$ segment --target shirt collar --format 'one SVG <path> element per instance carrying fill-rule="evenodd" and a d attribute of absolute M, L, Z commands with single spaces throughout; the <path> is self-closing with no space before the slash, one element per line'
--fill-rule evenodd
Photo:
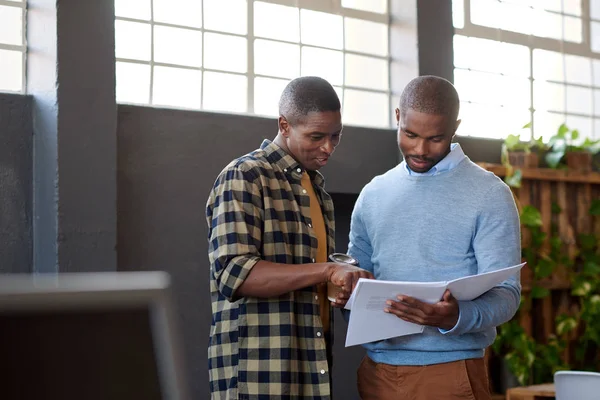
<path fill-rule="evenodd" d="M 272 164 L 276 165 L 285 173 L 292 176 L 294 178 L 300 180 L 305 171 L 309 174 L 314 184 L 323 187 L 324 183 L 324 177 L 319 171 L 309 171 L 304 168 L 289 154 L 278 145 L 270 140 L 264 139 L 260 147 L 264 152 L 266 157 Z"/>
<path fill-rule="evenodd" d="M 451 143 L 451 152 L 428 171 L 424 173 L 415 172 L 411 170 L 406 162 L 402 161 L 404 168 L 401 169 L 409 175 L 414 176 L 431 176 L 435 175 L 451 170 L 459 164 L 466 156 L 459 143 Z"/>

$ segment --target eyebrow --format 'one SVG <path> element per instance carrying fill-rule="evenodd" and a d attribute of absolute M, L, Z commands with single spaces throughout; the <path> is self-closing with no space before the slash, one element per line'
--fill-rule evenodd
<path fill-rule="evenodd" d="M 311 135 L 321 135 L 325 136 L 330 135 L 329 133 L 320 132 L 316 131 L 317 132 L 309 132 L 306 134 Z M 342 129 L 339 130 L 332 133 L 331 134 L 340 134 L 342 131 Z"/>
<path fill-rule="evenodd" d="M 406 133 L 421 137 L 418 133 L 411 131 L 405 128 L 400 128 Z M 432 136 L 425 138 L 427 139 L 442 138 L 446 135 L 443 133 Z"/>

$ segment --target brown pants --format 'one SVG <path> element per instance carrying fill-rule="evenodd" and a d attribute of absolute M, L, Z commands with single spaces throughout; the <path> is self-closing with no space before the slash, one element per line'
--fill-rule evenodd
<path fill-rule="evenodd" d="M 425 366 L 396 366 L 373 362 L 369 357 L 365 356 L 358 370 L 358 390 L 362 400 L 453 400 L 457 399 L 480 400 L 491 400 L 488 377 L 483 359 L 471 359 Z"/>

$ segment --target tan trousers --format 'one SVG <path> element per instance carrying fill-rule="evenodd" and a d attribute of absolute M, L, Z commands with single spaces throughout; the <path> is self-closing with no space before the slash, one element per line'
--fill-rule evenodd
<path fill-rule="evenodd" d="M 358 370 L 358 390 L 362 400 L 456 400 L 460 399 L 477 400 L 491 400 L 488 377 L 483 358 L 463 360 L 447 363 L 424 366 L 396 366 L 373 362 L 369 357 L 365 356 Z"/>

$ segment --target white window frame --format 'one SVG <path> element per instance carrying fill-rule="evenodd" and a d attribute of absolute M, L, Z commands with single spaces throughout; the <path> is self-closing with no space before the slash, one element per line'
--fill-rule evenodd
<path fill-rule="evenodd" d="M 26 63 L 27 59 L 26 29 L 27 23 L 27 17 L 26 13 L 27 9 L 27 0 L 24 0 L 20 2 L 16 2 L 3 0 L 0 0 L 0 5 L 18 8 L 21 8 L 22 12 L 22 41 L 21 45 L 12 45 L 0 43 L 0 49 L 6 50 L 17 51 L 21 53 L 22 57 L 22 76 L 21 89 L 16 93 L 26 93 L 26 82 L 27 74 L 26 76 L 27 67 Z"/>
<path fill-rule="evenodd" d="M 344 76 L 346 66 L 345 55 L 349 54 L 369 57 L 374 59 L 385 60 L 388 66 L 387 86 L 385 90 L 345 85 L 345 78 L 342 85 L 336 85 L 338 88 L 385 94 L 389 102 L 392 96 L 391 85 L 391 47 L 390 28 L 391 22 L 390 13 L 392 0 L 387 0 L 387 12 L 382 14 L 347 8 L 342 8 L 342 0 L 246 0 L 247 10 L 247 34 L 238 34 L 214 30 L 205 28 L 204 19 L 204 0 L 202 4 L 202 28 L 197 28 L 154 21 L 154 1 L 150 0 L 151 7 L 150 20 L 116 16 L 116 21 L 122 21 L 149 24 L 151 33 L 150 44 L 151 52 L 150 61 L 146 61 L 117 57 L 115 61 L 150 66 L 149 103 L 143 103 L 153 106 L 154 66 L 174 67 L 184 69 L 189 69 L 202 72 L 204 83 L 204 72 L 214 72 L 232 74 L 247 77 L 247 114 L 254 114 L 254 78 L 261 78 L 284 79 L 280 77 L 254 73 L 254 1 L 261 1 L 274 4 L 335 14 L 344 17 L 354 18 L 370 22 L 382 23 L 386 25 L 388 42 L 387 55 L 383 56 L 347 50 L 344 42 L 341 49 L 334 49 L 341 52 L 344 60 Z M 154 61 L 154 26 L 161 26 L 177 28 L 202 32 L 202 66 L 198 67 L 186 66 Z M 205 67 L 204 58 L 205 49 L 204 42 L 206 33 L 223 34 L 247 39 L 247 73 L 242 73 L 220 70 Z M 300 46 L 300 57 L 299 62 L 302 66 L 302 47 L 333 50 L 329 48 L 301 43 L 301 23 L 299 29 L 299 38 L 298 42 L 269 38 L 264 40 L 288 44 L 296 44 Z M 204 87 L 201 91 L 200 110 L 204 108 Z M 388 115 L 386 121 L 391 121 L 392 117 L 391 110 L 387 110 Z"/>
<path fill-rule="evenodd" d="M 471 0 L 463 0 L 463 18 L 464 24 L 462 28 L 455 27 L 455 35 L 498 41 L 524 46 L 529 49 L 530 65 L 530 72 L 529 76 L 531 101 L 529 111 L 532 125 L 531 137 L 540 136 L 535 132 L 534 113 L 534 82 L 536 78 L 533 73 L 534 69 L 533 50 L 538 49 L 550 51 L 567 55 L 581 56 L 593 60 L 600 60 L 600 53 L 594 53 L 591 49 L 591 29 L 590 0 L 581 0 L 581 16 L 574 15 L 561 12 L 553 12 L 557 14 L 581 18 L 582 28 L 582 42 L 578 43 L 524 34 L 506 30 L 473 24 L 471 20 Z M 591 115 L 565 112 L 549 112 L 556 115 L 582 117 L 592 119 L 592 138 L 600 138 L 600 132 L 596 131 L 595 120 L 600 120 L 600 115 L 596 116 L 593 111 Z M 595 86 L 592 79 L 592 85 L 583 85 L 564 81 L 547 80 L 547 82 L 595 90 L 600 90 L 600 86 Z M 594 99 L 592 95 L 592 110 L 594 109 Z"/>

